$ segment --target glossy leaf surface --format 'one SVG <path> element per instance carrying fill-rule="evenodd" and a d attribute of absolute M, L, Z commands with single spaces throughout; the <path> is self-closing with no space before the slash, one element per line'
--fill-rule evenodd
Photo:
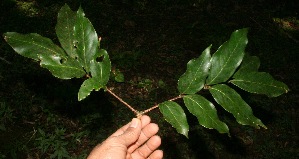
<path fill-rule="evenodd" d="M 88 78 L 90 79 L 86 79 L 82 84 L 79 90 L 78 95 L 78 101 L 80 101 L 84 99 L 88 96 L 89 96 L 91 92 L 96 88 L 94 87 L 99 87 L 99 82 L 95 79 L 97 78 Z"/>
<path fill-rule="evenodd" d="M 233 77 L 236 78 L 240 76 L 241 74 L 245 74 L 251 72 L 257 72 L 260 66 L 260 61 L 258 57 L 254 56 L 250 56 L 246 54 L 245 54 L 244 58 L 240 66 L 239 70 L 235 73 Z"/>
<path fill-rule="evenodd" d="M 282 82 L 275 80 L 270 74 L 263 72 L 250 72 L 246 73 L 243 73 L 239 75 L 234 79 L 230 81 L 230 82 L 244 90 L 249 92 L 251 93 L 264 94 L 270 97 L 276 97 L 284 93 L 287 93 L 289 90 L 289 88 Z"/>
<path fill-rule="evenodd" d="M 95 90 L 99 90 L 99 89 L 104 87 L 107 83 L 109 80 L 111 68 L 111 63 L 109 57 L 109 56 L 106 50 L 101 49 L 96 55 L 96 58 L 90 61 L 90 69 L 92 77 L 97 79 L 98 83 L 99 83 L 99 87 L 95 87 Z M 99 59 L 100 57 L 100 61 Z M 101 59 L 102 57 L 102 61 Z"/>
<path fill-rule="evenodd" d="M 80 9 L 77 12 L 77 19 L 74 28 L 74 37 L 75 39 L 74 44 L 76 55 L 78 56 L 78 60 L 82 66 L 83 67 L 84 67 L 87 72 L 90 72 L 90 61 L 94 59 L 97 52 L 97 50 L 99 46 L 98 37 L 91 23 L 84 15 L 82 8 L 78 8 Z"/>
<path fill-rule="evenodd" d="M 85 75 L 86 74 L 84 70 L 83 70 L 81 66 L 76 60 L 69 58 L 64 59 L 58 56 L 52 55 L 48 55 L 40 54 L 39 57 L 41 61 L 40 63 L 41 67 L 46 68 L 52 73 L 55 77 L 63 79 L 68 79 L 75 78 L 73 77 L 79 78 Z"/>
<path fill-rule="evenodd" d="M 209 90 L 216 102 L 220 105 L 227 111 L 233 114 L 239 124 L 252 126 L 258 129 L 260 125 L 265 128 L 267 127 L 262 123 L 260 119 L 256 118 L 253 114 L 251 107 L 245 102 L 237 92 L 228 86 L 223 84 L 219 84 L 211 87 Z"/>
<path fill-rule="evenodd" d="M 74 12 L 70 9 L 68 5 L 64 5 L 60 10 L 58 14 L 56 28 L 56 34 L 60 43 L 62 47 L 71 58 L 76 58 L 77 56 L 75 52 L 75 43 L 76 41 L 74 37 L 74 28 L 76 21 L 76 12 Z"/>
<path fill-rule="evenodd" d="M 179 133 L 184 135 L 184 136 L 188 137 L 189 126 L 187 122 L 186 116 L 181 106 L 174 102 L 170 101 L 167 101 L 160 104 L 159 105 L 160 112 L 164 115 L 163 116 L 167 122 L 169 122 Z"/>
<path fill-rule="evenodd" d="M 63 79 L 68 79 L 76 77 L 79 78 L 85 75 L 85 71 L 77 61 L 68 57 L 61 48 L 54 44 L 50 39 L 46 38 L 34 33 L 30 34 L 22 34 L 11 32 L 4 34 L 6 40 L 12 47 L 15 51 L 21 55 L 38 61 L 39 59 L 42 67 L 49 69 L 50 71 L 55 77 Z"/>
<path fill-rule="evenodd" d="M 247 35 L 248 29 L 241 29 L 234 32 L 233 32 L 229 40 L 222 44 L 219 48 L 214 54 L 211 59 L 211 66 L 210 73 L 207 79 L 207 84 L 210 85 L 225 82 L 232 76 L 235 71 L 242 61 L 244 54 L 245 48 L 247 44 L 248 40 L 247 39 Z"/>
<path fill-rule="evenodd" d="M 190 60 L 187 64 L 187 69 L 185 73 L 181 76 L 178 82 L 178 89 L 181 94 L 194 94 L 202 89 L 205 83 L 206 78 L 208 75 L 209 70 L 210 66 L 210 57 L 211 59 L 210 50 L 211 46 L 207 47 L 200 56 L 199 58 Z"/>
<path fill-rule="evenodd" d="M 197 117 L 199 123 L 203 126 L 210 129 L 216 129 L 218 132 L 223 133 L 229 133 L 229 131 L 228 127 L 224 122 L 220 121 L 217 114 L 217 110 L 216 110 L 214 105 L 206 99 L 199 95 L 196 94 L 192 95 L 187 95 L 183 97 L 184 102 L 189 111 L 195 116 Z"/>
<path fill-rule="evenodd" d="M 38 54 L 42 54 L 49 55 L 54 55 L 62 57 L 66 57 L 65 53 L 64 52 L 60 47 L 56 45 L 48 38 L 43 37 L 38 34 L 34 33 L 26 34 L 21 34 L 14 32 L 8 32 L 4 34 L 4 37 L 7 43 L 19 54 L 25 57 L 31 58 L 37 61 L 39 60 Z"/>

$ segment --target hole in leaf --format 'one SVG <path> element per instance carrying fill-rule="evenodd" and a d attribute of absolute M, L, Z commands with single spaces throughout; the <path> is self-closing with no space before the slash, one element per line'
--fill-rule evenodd
<path fill-rule="evenodd" d="M 100 56 L 96 58 L 96 62 L 102 62 L 104 58 L 103 54 L 102 56 Z"/>
<path fill-rule="evenodd" d="M 63 64 L 66 62 L 66 59 L 62 58 L 61 60 L 60 58 L 60 63 Z"/>
<path fill-rule="evenodd" d="M 78 44 L 79 42 L 78 41 L 74 41 L 73 44 L 73 46 L 76 50 L 78 48 Z"/>

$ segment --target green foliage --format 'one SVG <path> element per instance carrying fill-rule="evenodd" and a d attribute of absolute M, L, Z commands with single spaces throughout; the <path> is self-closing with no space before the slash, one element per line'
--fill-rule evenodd
<path fill-rule="evenodd" d="M 212 57 L 211 60 L 211 66 L 209 75 L 206 83 L 209 85 L 225 82 L 231 77 L 237 68 L 241 63 L 245 53 L 245 47 L 248 41 L 247 39 L 247 35 L 248 29 L 241 29 L 232 33 L 231 38 L 219 47 L 219 48 Z"/>
<path fill-rule="evenodd" d="M 122 100 L 106 87 L 110 77 L 119 82 L 124 82 L 124 75 L 117 68 L 110 76 L 111 66 L 109 56 L 106 50 L 100 49 L 100 41 L 91 23 L 84 15 L 82 7 L 75 13 L 66 5 L 59 11 L 56 29 L 57 36 L 62 48 L 56 45 L 49 39 L 34 33 L 23 35 L 18 33 L 10 32 L 4 34 L 6 40 L 16 52 L 23 56 L 34 59 L 36 61 L 40 61 L 41 67 L 48 69 L 55 77 L 63 79 L 79 78 L 85 76 L 87 78 L 80 87 L 78 95 L 78 100 L 83 100 L 94 90 L 107 89 L 109 93 L 113 95 L 127 106 L 139 116 L 152 110 L 158 107 L 166 120 L 180 133 L 188 137 L 189 127 L 184 109 L 177 103 L 173 101 L 182 98 L 186 107 L 190 113 L 197 117 L 199 124 L 210 129 L 215 129 L 219 132 L 229 134 L 229 130 L 227 125 L 219 119 L 215 105 L 204 97 L 197 94 L 203 89 L 208 89 L 215 101 L 227 111 L 235 117 L 237 122 L 243 125 L 249 125 L 257 128 L 262 127 L 267 128 L 258 118 L 254 116 L 251 108 L 234 89 L 229 86 L 229 82 L 240 88 L 251 93 L 264 94 L 270 97 L 276 97 L 289 91 L 288 87 L 284 83 L 277 81 L 268 73 L 258 72 L 260 62 L 258 58 L 254 56 L 250 56 L 245 53 L 245 48 L 248 42 L 247 35 L 249 29 L 246 28 L 234 31 L 231 35 L 230 39 L 222 44 L 214 54 L 210 53 L 211 46 L 207 47 L 198 58 L 193 59 L 188 62 L 186 71 L 178 80 L 178 89 L 180 94 L 174 98 L 152 107 L 144 111 L 137 111 Z M 43 151 L 52 145 L 55 140 L 47 136 L 39 139 L 45 141 L 40 147 Z M 66 155 L 62 149 L 63 145 L 57 144 L 56 148 L 59 152 L 52 154 L 56 157 Z M 139 81 L 137 85 L 141 87 L 147 87 L 151 85 L 151 80 Z M 40 135 L 45 136 L 45 134 L 39 129 Z M 158 85 L 164 85 L 163 81 Z"/>
<path fill-rule="evenodd" d="M 241 97 L 237 92 L 228 86 L 224 84 L 219 84 L 209 88 L 210 92 L 218 104 L 222 106 L 225 110 L 233 114 L 237 121 L 239 123 L 243 125 L 250 125 L 259 128 L 259 126 L 266 128 L 262 122 L 254 116 L 250 107 Z"/>
<path fill-rule="evenodd" d="M 62 48 L 56 45 L 49 39 L 41 36 L 35 33 L 25 35 L 13 32 L 9 32 L 4 34 L 6 40 L 13 48 L 16 52 L 23 56 L 39 61 L 41 66 L 49 70 L 55 77 L 63 79 L 79 78 L 85 76 L 90 77 L 85 81 L 83 83 L 78 94 L 78 99 L 81 100 L 87 97 L 92 90 L 97 90 L 104 88 L 109 79 L 109 77 L 111 66 L 109 57 L 106 51 L 99 48 L 100 41 L 90 21 L 84 16 L 84 11 L 80 8 L 77 12 L 73 12 L 67 5 L 63 6 L 59 12 L 57 21 L 56 30 L 57 36 Z"/>
<path fill-rule="evenodd" d="M 49 152 L 47 151 L 53 152 L 50 156 L 50 158 L 60 158 L 58 159 L 64 158 L 68 158 L 70 157 L 65 147 L 69 144 L 67 143 L 69 142 L 65 141 L 65 129 L 60 129 L 56 128 L 55 132 L 53 134 L 49 134 L 45 132 L 41 129 L 38 129 L 39 136 L 36 140 L 35 144 L 36 144 L 38 149 L 39 149 L 44 153 Z"/>
<path fill-rule="evenodd" d="M 192 60 L 187 63 L 187 69 L 185 73 L 181 76 L 178 82 L 178 89 L 181 94 L 193 94 L 199 91 L 203 88 L 205 83 L 205 79 L 207 78 L 209 72 L 211 55 L 210 54 L 210 50 L 211 46 L 205 49 L 205 50 L 199 58 L 195 59 Z"/>
<path fill-rule="evenodd" d="M 215 107 L 213 104 L 203 97 L 199 95 L 195 94 L 191 95 L 187 95 L 183 97 L 185 105 L 192 114 L 198 118 L 198 122 L 203 126 L 207 128 L 213 129 L 213 128 L 217 129 L 220 133 L 228 133 L 229 135 L 229 130 L 227 125 L 223 122 L 219 120 Z"/>
<path fill-rule="evenodd" d="M 165 120 L 169 122 L 178 132 L 188 137 L 189 126 L 187 122 L 186 116 L 183 109 L 176 103 L 171 101 L 166 101 L 162 103 L 161 103 L 159 107 L 159 108 L 161 112 L 164 116 Z"/>
<path fill-rule="evenodd" d="M 210 46 L 205 50 L 199 58 L 189 61 L 187 65 L 187 70 L 180 78 L 178 82 L 178 89 L 180 92 L 186 106 L 191 113 L 197 117 L 200 124 L 205 127 L 218 130 L 221 133 L 229 133 L 227 125 L 219 120 L 216 110 L 213 104 L 203 97 L 195 94 L 203 88 L 208 89 L 217 103 L 234 116 L 239 124 L 248 125 L 258 128 L 261 126 L 265 128 L 267 127 L 261 122 L 261 120 L 254 116 L 251 108 L 241 97 L 237 92 L 226 84 L 230 82 L 244 90 L 252 93 L 265 94 L 272 98 L 288 92 L 288 88 L 284 83 L 274 80 L 268 73 L 257 72 L 260 64 L 259 58 L 246 55 L 244 61 L 242 62 L 245 52 L 245 47 L 247 43 L 247 35 L 248 29 L 241 29 L 232 33 L 230 39 L 220 46 L 218 50 L 210 58 Z M 171 111 L 165 112 L 161 111 L 164 116 L 168 116 Z M 183 111 L 177 116 L 185 116 Z M 176 124 L 170 123 L 176 128 Z M 171 107 L 168 109 L 175 109 Z"/>

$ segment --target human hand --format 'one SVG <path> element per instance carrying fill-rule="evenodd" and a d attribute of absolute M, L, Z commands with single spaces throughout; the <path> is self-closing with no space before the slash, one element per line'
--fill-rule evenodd
<path fill-rule="evenodd" d="M 155 134 L 159 131 L 158 125 L 150 122 L 151 118 L 145 115 L 140 118 L 142 119 L 133 118 L 131 122 L 122 127 L 109 137 L 103 142 L 95 147 L 90 154 L 87 159 L 146 159 L 144 158 L 153 159 L 162 159 L 163 155 L 163 151 L 159 150 L 155 150 L 161 145 L 161 138 Z"/>

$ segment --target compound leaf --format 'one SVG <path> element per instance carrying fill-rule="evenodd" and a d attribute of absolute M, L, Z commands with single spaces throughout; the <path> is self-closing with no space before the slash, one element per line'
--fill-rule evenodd
<path fill-rule="evenodd" d="M 56 33 L 59 41 L 62 47 L 70 57 L 75 58 L 77 58 L 77 56 L 75 52 L 75 41 L 76 41 L 74 37 L 74 28 L 76 21 L 76 12 L 74 12 L 70 9 L 68 5 L 65 4 L 60 10 L 58 14 L 56 28 Z"/>
<path fill-rule="evenodd" d="M 208 73 L 210 66 L 210 57 L 211 59 L 210 50 L 211 46 L 209 46 L 209 47 L 205 49 L 199 58 L 190 60 L 187 64 L 187 69 L 185 73 L 179 78 L 178 85 L 178 89 L 181 94 L 194 94 L 202 89 L 204 85 L 207 75 L 208 77 Z"/>
<path fill-rule="evenodd" d="M 227 111 L 233 114 L 239 124 L 245 125 L 249 125 L 254 127 L 259 128 L 259 126 L 266 128 L 266 126 L 262 123 L 260 119 L 256 118 L 253 114 L 251 107 L 246 103 L 236 91 L 226 85 L 222 84 L 211 86 L 209 90 L 216 102 L 220 105 Z"/>
<path fill-rule="evenodd" d="M 234 74 L 233 78 L 236 78 L 240 76 L 240 75 L 245 73 L 246 74 L 250 72 L 257 72 L 258 70 L 260 65 L 260 61 L 258 57 L 254 56 L 250 56 L 246 54 L 245 55 L 238 71 Z"/>
<path fill-rule="evenodd" d="M 216 110 L 214 105 L 206 99 L 199 95 L 195 94 L 193 95 L 187 95 L 183 97 L 184 102 L 187 108 L 191 113 L 197 117 L 199 123 L 203 126 L 210 129 L 216 129 L 218 132 L 223 133 L 228 133 L 229 135 L 229 130 L 227 125 L 223 122 L 219 120 L 217 113 L 217 110 Z"/>
<path fill-rule="evenodd" d="M 224 82 L 226 82 L 233 74 L 242 61 L 242 60 L 244 56 L 245 47 L 246 47 L 248 41 L 247 36 L 248 29 L 247 28 L 234 31 L 231 36 L 229 40 L 222 44 L 212 57 L 211 60 L 211 66 L 210 73 L 207 79 L 207 84 L 210 85 L 219 83 Z"/>
<path fill-rule="evenodd" d="M 76 22 L 74 28 L 74 44 L 76 55 L 78 56 L 78 60 L 87 72 L 90 72 L 90 61 L 93 60 L 94 56 L 95 56 L 99 46 L 98 37 L 91 23 L 84 15 L 84 13 L 81 6 L 77 12 L 77 17 Z"/>
<path fill-rule="evenodd" d="M 166 121 L 170 123 L 180 134 L 182 134 L 188 138 L 189 125 L 188 125 L 187 121 L 186 116 L 183 109 L 182 110 L 181 106 L 174 102 L 170 101 L 166 101 L 160 104 L 159 105 L 160 112 L 162 113 Z"/>
<path fill-rule="evenodd" d="M 236 76 L 236 78 L 230 81 L 230 82 L 244 90 L 249 92 L 251 93 L 264 94 L 270 97 L 276 97 L 280 95 L 289 91 L 289 89 L 285 83 L 275 80 L 270 74 L 263 72 L 246 72 L 244 73 L 240 73 L 240 75 Z"/>

